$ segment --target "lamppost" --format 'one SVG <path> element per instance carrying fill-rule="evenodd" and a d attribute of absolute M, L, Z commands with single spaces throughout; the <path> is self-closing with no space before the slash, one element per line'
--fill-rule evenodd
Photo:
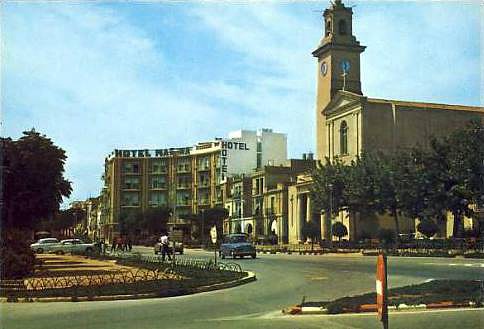
<path fill-rule="evenodd" d="M 329 202 L 329 218 L 330 232 L 329 243 L 331 249 L 333 246 L 333 223 L 332 219 L 333 207 L 333 186 L 330 182 L 330 184 L 328 184 L 329 194 L 330 199 Z"/>
<path fill-rule="evenodd" d="M 202 250 L 204 246 L 204 228 L 205 214 L 205 210 L 202 209 L 201 212 L 201 226 L 200 239 Z"/>

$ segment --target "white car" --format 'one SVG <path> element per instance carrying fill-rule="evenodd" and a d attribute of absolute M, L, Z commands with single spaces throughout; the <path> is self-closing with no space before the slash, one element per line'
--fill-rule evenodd
<path fill-rule="evenodd" d="M 37 253 L 52 252 L 60 243 L 58 239 L 56 238 L 42 238 L 44 239 L 40 239 L 35 243 L 31 244 L 30 246 L 33 251 Z"/>
<path fill-rule="evenodd" d="M 93 252 L 95 248 L 95 243 L 86 243 L 79 239 L 67 239 L 61 241 L 58 245 L 53 246 L 50 252 L 53 252 L 57 254 L 72 253 L 83 253 L 88 254 Z"/>

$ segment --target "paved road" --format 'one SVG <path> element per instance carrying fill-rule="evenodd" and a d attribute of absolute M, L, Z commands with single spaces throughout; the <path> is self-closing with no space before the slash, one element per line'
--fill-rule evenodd
<path fill-rule="evenodd" d="M 347 295 L 363 293 L 374 289 L 375 257 L 339 256 L 262 255 L 256 259 L 236 260 L 243 268 L 257 272 L 258 281 L 239 287 L 196 295 L 162 299 L 104 302 L 13 304 L 1 304 L 1 329 L 66 328 L 112 329 L 177 328 L 195 329 L 208 328 L 279 328 L 286 329 L 321 328 L 353 328 L 368 329 L 381 327 L 374 314 L 327 316 L 282 316 L 280 310 L 284 307 L 299 302 L 304 295 L 309 300 L 328 300 Z M 484 264 L 479 260 L 424 258 L 389 258 L 389 286 L 400 286 L 440 278 L 469 279 L 482 279 Z M 417 313 L 397 313 L 390 316 L 391 329 L 430 328 L 480 328 L 484 322 L 484 310 L 460 310 Z M 200 251 L 189 251 L 187 256 L 203 258 L 212 257 L 212 253 Z M 148 254 L 151 249 L 138 249 Z"/>

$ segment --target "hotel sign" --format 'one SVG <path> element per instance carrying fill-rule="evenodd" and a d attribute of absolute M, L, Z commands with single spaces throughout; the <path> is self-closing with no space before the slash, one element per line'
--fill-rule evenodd
<path fill-rule="evenodd" d="M 146 149 L 142 150 L 121 150 L 115 149 L 114 153 L 115 157 L 163 157 L 173 155 L 186 155 L 190 154 L 191 147 L 186 147 L 184 148 L 176 148 L 160 149 L 150 150 Z"/>
<path fill-rule="evenodd" d="M 247 143 L 228 141 L 220 141 L 221 149 L 220 159 L 221 163 L 221 181 L 225 181 L 225 180 L 227 173 L 227 164 L 228 150 L 236 150 L 247 151 L 251 150 L 247 147 Z"/>

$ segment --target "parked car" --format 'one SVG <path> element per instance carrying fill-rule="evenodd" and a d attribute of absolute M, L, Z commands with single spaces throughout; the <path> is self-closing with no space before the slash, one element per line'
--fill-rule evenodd
<path fill-rule="evenodd" d="M 30 246 L 32 250 L 33 251 L 37 253 L 52 252 L 56 246 L 57 247 L 60 243 L 57 238 L 43 238 L 32 244 Z"/>
<path fill-rule="evenodd" d="M 174 249 L 175 253 L 179 253 L 180 255 L 184 253 L 184 244 L 181 242 L 175 241 L 174 244 Z M 154 246 L 154 254 L 161 254 L 162 250 L 162 245 L 160 242 L 156 242 Z M 169 250 L 170 254 L 173 254 L 173 243 L 171 240 L 169 243 Z"/>
<path fill-rule="evenodd" d="M 95 243 L 87 243 L 79 239 L 67 239 L 62 241 L 57 245 L 52 247 L 52 252 L 57 254 L 72 253 L 80 253 L 87 254 L 92 253 L 95 249 Z"/>
<path fill-rule="evenodd" d="M 244 234 L 231 234 L 224 236 L 219 250 L 220 258 L 224 258 L 230 256 L 234 258 L 238 257 L 251 256 L 252 258 L 256 258 L 256 250 L 253 244 L 248 240 L 248 236 Z"/>

